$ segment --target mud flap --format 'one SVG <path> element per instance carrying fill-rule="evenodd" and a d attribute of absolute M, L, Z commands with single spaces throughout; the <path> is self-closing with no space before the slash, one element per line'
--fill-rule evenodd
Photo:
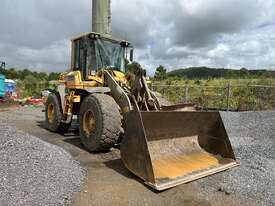
<path fill-rule="evenodd" d="M 238 165 L 230 143 L 229 139 L 219 112 L 145 112 L 131 111 L 126 115 L 125 122 L 125 137 L 122 142 L 121 147 L 121 157 L 126 167 L 137 176 L 143 179 L 145 183 L 158 190 L 163 190 L 180 184 L 189 182 L 206 176 L 229 169 Z"/>

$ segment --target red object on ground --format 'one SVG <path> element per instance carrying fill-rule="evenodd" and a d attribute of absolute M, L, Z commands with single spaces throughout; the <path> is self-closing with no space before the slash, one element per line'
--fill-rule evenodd
<path fill-rule="evenodd" d="M 35 105 L 39 105 L 43 104 L 43 102 L 42 98 L 30 98 L 32 99 L 28 99 L 26 102 L 26 104 Z"/>

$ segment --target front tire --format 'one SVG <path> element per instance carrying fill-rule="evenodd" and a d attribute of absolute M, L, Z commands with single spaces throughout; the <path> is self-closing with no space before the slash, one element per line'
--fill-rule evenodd
<path fill-rule="evenodd" d="M 81 105 L 79 117 L 79 127 L 80 137 L 83 144 L 89 152 L 95 152 L 104 151 L 108 150 L 116 144 L 119 138 L 120 132 L 122 131 L 121 127 L 121 123 L 122 117 L 119 111 L 119 107 L 115 101 L 111 96 L 104 94 L 94 94 L 86 97 L 83 101 Z"/>
<path fill-rule="evenodd" d="M 62 122 L 62 109 L 57 95 L 53 93 L 50 93 L 48 97 L 45 106 L 45 112 L 46 126 L 50 131 L 55 132 L 67 132 L 71 125 L 71 122 L 67 124 Z"/>

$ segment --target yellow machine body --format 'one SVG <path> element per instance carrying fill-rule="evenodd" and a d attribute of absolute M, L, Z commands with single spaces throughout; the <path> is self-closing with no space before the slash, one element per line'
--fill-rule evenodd
<path fill-rule="evenodd" d="M 113 97 L 120 109 L 125 133 L 121 143 L 121 157 L 126 167 L 133 173 L 144 180 L 145 183 L 158 190 L 163 190 L 177 185 L 195 180 L 234 167 L 238 165 L 226 130 L 219 112 L 210 112 L 196 111 L 195 106 L 190 109 L 190 105 L 176 105 L 168 107 L 162 107 L 153 93 L 148 89 L 146 81 L 142 72 L 135 76 L 135 79 L 128 78 L 124 71 L 102 68 L 91 74 L 84 75 L 80 69 L 75 69 L 75 65 L 78 60 L 75 50 L 77 48 L 76 41 L 86 38 L 101 38 L 99 34 L 95 33 L 86 33 L 72 40 L 72 62 L 71 70 L 61 75 L 58 83 L 63 86 L 63 91 L 66 91 L 63 99 L 60 91 L 63 116 L 64 121 L 70 121 L 71 116 L 78 114 L 80 106 L 86 95 L 97 93 L 102 93 Z M 127 45 L 127 42 L 109 39 L 123 45 Z M 137 86 L 134 87 L 129 83 L 134 81 Z"/>

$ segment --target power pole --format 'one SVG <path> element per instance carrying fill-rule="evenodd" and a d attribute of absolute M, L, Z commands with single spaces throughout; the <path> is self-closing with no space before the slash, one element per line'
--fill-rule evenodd
<path fill-rule="evenodd" d="M 92 9 L 92 32 L 94 32 L 107 35 L 111 35 L 111 0 L 93 0 Z"/>

